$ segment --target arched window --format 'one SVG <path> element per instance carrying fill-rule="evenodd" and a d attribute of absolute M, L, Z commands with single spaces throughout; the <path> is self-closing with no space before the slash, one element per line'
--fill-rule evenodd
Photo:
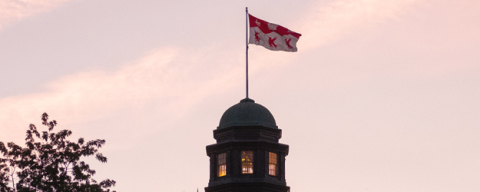
<path fill-rule="evenodd" d="M 277 174 L 277 154 L 272 152 L 269 152 L 269 175 L 274 176 L 278 175 Z"/>
<path fill-rule="evenodd" d="M 218 157 L 217 161 L 218 167 L 218 177 L 221 177 L 226 175 L 226 153 L 222 153 L 218 154 L 217 159 Z"/>
<path fill-rule="evenodd" d="M 253 151 L 243 151 L 241 152 L 242 166 L 242 174 L 253 174 Z"/>

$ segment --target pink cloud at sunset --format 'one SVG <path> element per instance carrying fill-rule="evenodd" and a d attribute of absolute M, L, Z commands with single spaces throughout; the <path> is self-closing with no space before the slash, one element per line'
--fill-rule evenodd
<path fill-rule="evenodd" d="M 193 52 L 186 49 L 172 48 L 164 48 L 148 53 L 142 58 L 135 62 L 128 63 L 119 69 L 112 72 L 104 71 L 89 71 L 65 76 L 47 84 L 44 92 L 27 95 L 16 96 L 0 99 L 0 113 L 9 115 L 0 117 L 0 127 L 24 127 L 26 123 L 36 121 L 35 117 L 45 111 L 54 114 L 60 119 L 65 119 L 69 123 L 102 118 L 102 114 L 107 114 L 113 111 L 128 108 L 140 108 L 152 100 L 164 100 L 171 114 L 181 114 L 183 110 L 187 110 L 203 98 L 220 91 L 225 91 L 235 86 L 242 81 L 244 56 L 239 49 L 228 49 L 223 51 L 222 56 L 207 54 L 213 52 L 218 52 L 219 47 L 209 46 Z M 305 15 L 307 19 L 301 20 L 302 26 L 299 30 L 304 34 L 300 42 L 302 51 L 308 51 L 324 45 L 350 34 L 354 30 L 360 26 L 368 26 L 380 23 L 390 19 L 394 19 L 408 7 L 419 1 L 414 0 L 406 1 L 381 1 L 373 0 L 351 1 L 342 0 L 334 2 L 327 6 L 318 6 Z M 275 68 L 281 68 L 297 56 L 289 54 L 283 54 L 281 58 L 275 53 L 260 57 L 253 55 L 268 52 L 262 48 L 251 46 L 254 51 L 251 60 L 250 72 L 253 76 L 257 72 Z M 41 3 L 34 3 L 27 0 L 26 5 L 17 7 L 17 14 L 22 16 L 22 6 L 26 10 L 45 10 L 56 6 L 65 1 L 48 1 Z M 325 86 L 334 87 L 361 79 L 366 74 L 377 71 L 364 71 L 364 73 L 348 73 Z M 323 74 L 324 78 L 336 79 L 335 73 Z M 9 138 L 9 133 L 0 137 Z M 200 75 L 198 71 L 209 75 Z M 16 4 L 10 2 L 12 8 Z M 232 64 L 232 58 L 236 58 Z"/>
<path fill-rule="evenodd" d="M 142 108 L 154 101 L 162 101 L 157 104 L 162 106 L 162 110 L 168 111 L 169 116 L 179 118 L 185 110 L 188 110 L 207 96 L 228 90 L 239 84 L 244 77 L 242 56 L 231 50 L 223 51 L 222 57 L 206 53 L 214 51 L 218 52 L 219 47 L 207 47 L 191 52 L 185 49 L 171 48 L 164 48 L 152 51 L 137 61 L 128 63 L 119 69 L 112 72 L 102 71 L 92 71 L 69 75 L 47 84 L 43 92 L 0 99 L 0 115 L 0 127 L 4 127 L 10 130 L 0 136 L 0 140 L 11 138 L 19 139 L 23 136 L 22 132 L 12 130 L 24 127 L 29 123 L 38 121 L 37 115 L 46 112 L 58 119 L 62 119 L 64 124 L 83 122 L 104 118 L 106 114 L 110 114 L 115 111 Z M 261 57 L 251 60 L 257 64 L 250 69 L 251 75 L 268 68 L 281 66 L 292 57 L 279 58 L 272 55 L 265 57 Z M 238 58 L 236 62 L 232 62 L 230 58 Z"/>
<path fill-rule="evenodd" d="M 60 6 L 64 3 L 72 0 L 0 0 L 0 31 L 6 26 L 13 22 L 16 22 L 35 15 L 41 13 L 50 11 Z"/>
<path fill-rule="evenodd" d="M 401 14 L 410 7 L 424 0 L 342 0 L 334 1 L 328 5 L 317 5 L 310 9 L 310 14 L 307 14 L 302 26 L 299 30 L 306 34 L 303 38 L 302 46 L 306 48 L 311 48 L 324 45 L 332 41 L 353 33 L 361 29 L 369 28 L 366 26 L 374 26 L 383 22 L 397 19 L 398 15 Z"/>
<path fill-rule="evenodd" d="M 16 128 L 25 127 L 25 122 L 37 122 L 37 116 L 45 111 L 55 115 L 59 119 L 64 119 L 65 124 L 101 118 L 106 114 L 127 108 L 141 107 L 151 99 L 161 99 L 173 107 L 168 111 L 173 115 L 180 112 L 182 105 L 191 104 L 182 96 L 187 90 L 196 92 L 195 86 L 199 85 L 187 77 L 194 75 L 189 68 L 193 67 L 182 62 L 178 50 L 170 49 L 161 49 L 150 53 L 135 63 L 126 65 L 114 72 L 96 71 L 84 72 L 64 77 L 48 84 L 44 92 L 22 96 L 18 96 L 0 99 L 0 113 L 9 115 L 2 115 L 0 121 L 0 127 Z M 14 130 L 0 136 L 0 140 L 13 137 L 10 133 L 20 133 Z M 188 55 L 189 60 L 196 55 Z M 197 93 L 196 97 L 202 96 Z M 179 98 L 183 102 L 178 102 Z"/>
<path fill-rule="evenodd" d="M 475 19 L 480 19 L 474 10 L 480 9 L 480 2 L 464 1 L 460 2 L 421 0 L 395 1 L 367 0 L 354 1 L 342 0 L 333 1 L 329 4 L 319 4 L 313 7 L 302 21 L 298 31 L 302 31 L 302 39 L 299 43 L 300 47 L 306 51 L 333 44 L 333 41 L 339 41 L 350 39 L 370 41 L 370 47 L 365 47 L 365 51 L 380 46 L 393 46 L 388 49 L 406 53 L 403 58 L 398 58 L 387 63 L 373 62 L 354 65 L 355 70 L 343 71 L 343 78 L 335 78 L 336 73 L 330 73 L 342 67 L 332 65 L 325 74 L 319 75 L 329 79 L 339 80 L 338 84 L 328 84 L 329 87 L 361 81 L 368 81 L 378 77 L 383 78 L 387 73 L 389 78 L 406 79 L 404 78 L 438 79 L 452 74 L 475 69 L 477 65 L 467 57 L 461 62 L 455 61 L 457 54 L 469 54 L 476 48 L 451 50 L 454 47 L 462 47 L 471 43 L 480 41 L 480 36 L 474 34 L 480 32 L 480 25 L 475 25 Z M 432 55 L 432 51 L 445 52 L 440 55 Z M 414 61 L 421 56 L 425 59 L 421 62 Z M 377 59 L 384 59 L 388 56 L 378 55 Z M 419 31 L 414 27 L 425 27 Z M 429 17 L 424 13 L 430 13 Z M 440 58 L 445 58 L 441 62 Z M 435 19 L 433 23 L 431 19 Z"/>

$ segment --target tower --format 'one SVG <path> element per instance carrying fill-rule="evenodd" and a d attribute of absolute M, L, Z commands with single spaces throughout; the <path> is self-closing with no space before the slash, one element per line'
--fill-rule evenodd
<path fill-rule="evenodd" d="M 219 126 L 213 131 L 216 144 L 209 145 L 205 148 L 210 159 L 210 177 L 208 187 L 205 188 L 205 192 L 288 192 L 290 187 L 286 185 L 285 174 L 285 158 L 288 154 L 289 146 L 278 142 L 282 135 L 281 129 L 278 129 L 274 118 L 268 109 L 248 98 L 242 100 L 225 111 L 221 118 Z"/>

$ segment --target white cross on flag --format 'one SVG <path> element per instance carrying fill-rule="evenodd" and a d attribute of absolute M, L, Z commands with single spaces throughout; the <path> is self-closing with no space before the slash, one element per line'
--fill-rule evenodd
<path fill-rule="evenodd" d="M 301 35 L 301 34 L 292 31 L 282 26 L 267 22 L 263 20 L 257 18 L 249 14 L 250 32 L 249 44 L 253 44 L 260 45 L 270 50 L 279 51 L 279 50 L 283 51 L 296 52 L 298 47 L 296 45 Z"/>

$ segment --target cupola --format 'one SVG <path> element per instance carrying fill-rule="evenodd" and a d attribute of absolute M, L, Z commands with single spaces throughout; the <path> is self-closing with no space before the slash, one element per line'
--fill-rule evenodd
<path fill-rule="evenodd" d="M 210 178 L 208 187 L 204 188 L 206 192 L 244 192 L 248 191 L 263 192 L 287 192 L 291 188 L 286 185 L 285 174 L 285 158 L 288 154 L 289 146 L 278 142 L 282 134 L 281 130 L 277 126 L 274 117 L 266 107 L 256 103 L 253 99 L 246 98 L 226 110 L 222 116 L 218 127 L 213 132 L 216 143 L 206 147 L 207 154 L 210 159 Z"/>

